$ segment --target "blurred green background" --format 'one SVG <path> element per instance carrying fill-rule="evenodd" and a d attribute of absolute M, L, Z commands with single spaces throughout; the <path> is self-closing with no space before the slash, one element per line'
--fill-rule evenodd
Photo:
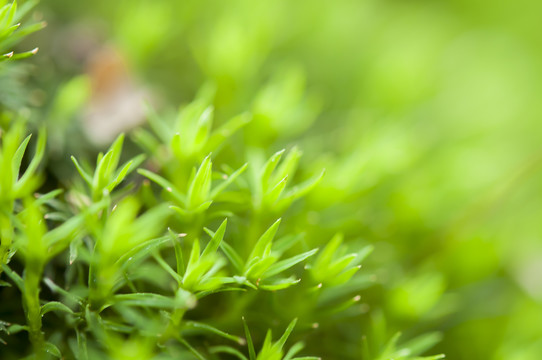
<path fill-rule="evenodd" d="M 215 108 L 218 123 L 245 110 L 255 114 L 244 142 L 272 151 L 296 143 L 304 152 L 302 163 L 307 173 L 326 167 L 325 180 L 303 205 L 314 210 L 299 220 L 299 226 L 314 224 L 321 232 L 343 231 L 346 236 L 376 245 L 365 270 L 376 275 L 377 284 L 364 292 L 364 301 L 373 309 L 382 309 L 391 330 L 404 330 L 407 336 L 430 330 L 443 331 L 444 339 L 432 353 L 445 352 L 449 359 L 542 360 L 542 171 L 542 21 L 542 2 L 533 0 L 458 0 L 438 1 L 420 0 L 250 1 L 98 0 L 90 1 L 50 0 L 41 2 L 37 16 L 48 22 L 48 27 L 25 41 L 40 46 L 40 54 L 29 62 L 35 65 L 29 86 L 34 89 L 27 105 L 46 110 L 34 113 L 35 121 L 46 123 L 52 140 L 50 169 L 59 180 L 70 166 L 66 154 L 97 151 L 118 133 L 143 121 L 141 106 L 143 98 L 165 112 L 191 100 L 204 83 L 217 85 Z"/>

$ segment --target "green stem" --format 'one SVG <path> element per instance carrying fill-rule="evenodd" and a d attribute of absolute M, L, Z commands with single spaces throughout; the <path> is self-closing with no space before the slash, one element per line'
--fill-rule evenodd
<path fill-rule="evenodd" d="M 27 320 L 29 336 L 31 342 L 34 348 L 37 360 L 45 357 L 44 338 L 41 330 L 42 326 L 41 315 L 41 307 L 39 297 L 39 284 L 42 277 L 42 271 L 43 267 L 40 261 L 28 261 L 24 275 L 24 295 L 25 309 Z"/>
<path fill-rule="evenodd" d="M 97 286 L 97 281 L 94 269 L 95 267 L 94 263 L 96 262 L 93 255 L 93 257 L 90 262 L 89 267 L 88 277 L 89 297 L 89 305 L 92 310 L 96 310 L 99 308 L 98 301 L 99 297 L 97 294 L 98 291 Z"/>
<path fill-rule="evenodd" d="M 179 338 L 180 334 L 180 325 L 184 316 L 186 309 L 178 308 L 180 309 L 175 309 L 171 315 L 171 317 L 162 337 L 161 342 L 162 344 L 173 338 Z"/>
<path fill-rule="evenodd" d="M 94 310 L 99 310 L 104 303 L 107 291 L 104 292 L 104 283 L 101 282 L 101 274 L 105 270 L 98 268 L 106 262 L 99 258 L 104 255 L 99 253 L 99 243 L 101 240 L 107 219 L 110 214 L 101 216 L 98 214 L 92 215 L 93 219 L 93 224 L 97 224 L 92 234 L 95 240 L 92 256 L 89 265 L 88 279 L 89 295 L 89 300 L 90 308 Z M 110 208 L 110 199 L 108 196 L 108 205 L 106 209 Z"/>
<path fill-rule="evenodd" d="M 0 213 L 0 264 L 8 263 L 7 262 L 8 255 L 13 241 L 14 232 L 13 234 L 13 228 L 9 217 L 2 213 Z M 1 275 L 2 269 L 0 265 L 0 273 Z"/>
<path fill-rule="evenodd" d="M 114 265 L 107 261 L 99 261 L 95 258 L 91 260 L 89 268 L 89 305 L 92 310 L 99 311 L 105 303 L 109 296 L 114 285 L 115 274 L 117 269 Z"/>

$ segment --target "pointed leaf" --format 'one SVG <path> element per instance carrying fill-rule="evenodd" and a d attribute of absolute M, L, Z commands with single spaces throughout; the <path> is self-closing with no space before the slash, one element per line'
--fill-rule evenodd
<path fill-rule="evenodd" d="M 223 240 L 227 224 L 227 219 L 225 219 L 220 226 L 214 235 L 213 235 L 211 240 L 207 245 L 204 250 L 202 254 L 202 256 L 208 256 L 208 255 L 216 253 L 217 250 L 220 245 L 221 241 Z"/>
<path fill-rule="evenodd" d="M 263 235 L 259 238 L 254 247 L 249 257 L 249 261 L 257 257 L 263 257 L 265 249 L 269 244 L 271 244 L 274 237 L 277 231 L 281 221 L 280 217 L 276 222 L 269 227 Z"/>
<path fill-rule="evenodd" d="M 265 164 L 260 176 L 261 186 L 263 191 L 266 192 L 268 188 L 268 185 L 271 175 L 278 164 L 279 161 L 286 149 L 282 149 L 274 154 Z"/>
<path fill-rule="evenodd" d="M 43 157 L 45 152 L 47 135 L 45 130 L 41 129 L 39 133 L 36 147 L 36 151 L 31 161 L 24 174 L 20 178 L 15 187 L 15 192 L 19 193 L 30 181 L 38 167 Z"/>
<path fill-rule="evenodd" d="M 138 306 L 156 308 L 170 309 L 181 308 L 189 304 L 183 304 L 175 300 L 176 299 L 157 294 L 151 293 L 134 293 L 132 294 L 118 294 L 113 296 L 112 300 L 114 304 L 120 304 L 128 306 Z"/>
<path fill-rule="evenodd" d="M 209 138 L 205 149 L 207 152 L 214 151 L 228 138 L 252 120 L 251 114 L 247 113 L 243 113 L 229 120 L 213 132 Z"/>
<path fill-rule="evenodd" d="M 203 111 L 198 119 L 197 128 L 194 138 L 194 143 L 200 147 L 205 143 L 209 135 L 210 129 L 212 125 L 212 121 L 214 113 L 214 106 L 209 106 Z"/>
<path fill-rule="evenodd" d="M 286 341 L 290 335 L 294 328 L 297 322 L 297 318 L 295 318 L 288 326 L 284 333 L 281 337 L 277 342 L 276 345 L 281 349 L 282 349 Z"/>
<path fill-rule="evenodd" d="M 265 194 L 265 200 L 269 205 L 274 204 L 282 193 L 287 184 L 288 176 L 286 176 L 270 190 Z"/>
<path fill-rule="evenodd" d="M 92 186 L 92 178 L 80 165 L 77 160 L 74 156 L 71 156 L 71 159 L 74 164 L 75 165 L 77 170 L 85 182 L 90 186 Z"/>
<path fill-rule="evenodd" d="M 60 351 L 57 346 L 49 342 L 45 342 L 44 344 L 44 348 L 46 352 L 58 358 L 62 358 L 62 355 Z"/>
<path fill-rule="evenodd" d="M 284 357 L 283 360 L 290 360 L 299 352 L 304 348 L 304 343 L 302 342 L 297 342 L 290 348 Z"/>
<path fill-rule="evenodd" d="M 223 353 L 231 355 L 236 357 L 240 360 L 249 360 L 247 357 L 237 350 L 232 347 L 228 346 L 214 346 L 209 348 L 210 353 L 214 354 Z"/>
<path fill-rule="evenodd" d="M 291 277 L 289 278 L 280 279 L 274 280 L 267 280 L 263 283 L 259 285 L 259 289 L 260 288 L 264 290 L 272 291 L 281 290 L 287 288 L 300 282 L 302 280 Z"/>
<path fill-rule="evenodd" d="M 43 280 L 46 285 L 50 288 L 53 293 L 57 293 L 57 292 L 77 303 L 82 304 L 84 300 L 80 297 L 76 295 L 65 290 L 56 284 L 50 279 L 48 278 L 44 278 Z"/>
<path fill-rule="evenodd" d="M 68 313 L 70 314 L 74 314 L 74 313 L 69 307 L 64 304 L 60 302 L 55 301 L 51 301 L 42 306 L 40 312 L 41 316 L 42 316 L 51 311 L 56 311 Z"/>
<path fill-rule="evenodd" d="M 238 344 L 243 345 L 246 343 L 245 339 L 244 339 L 240 337 L 229 334 L 210 325 L 204 323 L 193 321 L 186 321 L 184 327 L 187 328 L 201 329 L 220 336 L 238 343 Z"/>
<path fill-rule="evenodd" d="M 333 237 L 319 254 L 314 264 L 314 269 L 326 269 L 331 262 L 334 255 L 336 251 L 341 244 L 343 240 L 343 233 L 336 233 Z"/>
<path fill-rule="evenodd" d="M 172 132 L 165 122 L 161 119 L 153 108 L 147 103 L 145 105 L 145 114 L 146 112 L 148 122 L 153 131 L 159 137 L 162 142 L 167 144 L 170 141 Z"/>
<path fill-rule="evenodd" d="M 20 53 L 17 53 L 12 56 L 10 60 L 18 60 L 28 58 L 38 53 L 39 49 L 37 46 L 36 48 L 32 49 L 32 50 Z"/>
<path fill-rule="evenodd" d="M 187 194 L 188 206 L 193 209 L 209 199 L 209 195 L 211 184 L 212 164 L 211 159 L 209 154 L 203 161 L 190 184 Z"/>
<path fill-rule="evenodd" d="M 116 263 L 121 265 L 125 269 L 129 266 L 136 263 L 141 260 L 151 255 L 154 250 L 159 248 L 170 241 L 170 236 L 164 236 L 157 238 L 151 239 L 133 247 L 119 258 Z"/>
<path fill-rule="evenodd" d="M 18 179 L 18 177 L 22 160 L 26 149 L 32 135 L 28 135 L 19 146 L 16 151 L 12 159 L 12 163 L 13 183 L 15 183 Z"/>
<path fill-rule="evenodd" d="M 256 356 L 254 346 L 251 335 L 244 317 L 242 317 L 243 325 L 245 333 L 247 343 L 249 352 L 249 359 L 252 360 L 256 360 Z"/>
<path fill-rule="evenodd" d="M 263 277 L 271 277 L 280 273 L 285 270 L 286 270 L 313 255 L 318 251 L 318 249 L 314 249 L 309 251 L 287 259 L 283 260 L 272 265 L 264 272 Z"/>
<path fill-rule="evenodd" d="M 241 258 L 233 248 L 232 246 L 231 246 L 227 243 L 223 241 L 220 243 L 220 247 L 230 262 L 234 267 L 238 274 L 241 274 L 243 270 L 243 262 Z"/>
<path fill-rule="evenodd" d="M 186 201 L 185 197 L 174 185 L 164 178 L 159 175 L 147 170 L 143 169 L 138 169 L 137 172 L 142 175 L 146 177 L 162 187 L 162 188 L 170 193 L 175 199 L 179 204 L 185 205 Z"/>
<path fill-rule="evenodd" d="M 325 173 L 324 169 L 320 174 L 302 183 L 295 186 L 287 191 L 277 205 L 280 207 L 286 207 L 290 205 L 294 201 L 302 197 L 312 190 L 322 179 Z"/>
<path fill-rule="evenodd" d="M 23 279 L 6 264 L 1 264 L 3 271 L 6 273 L 19 289 L 22 293 L 24 290 L 24 284 Z"/>
<path fill-rule="evenodd" d="M 226 180 L 212 190 L 210 197 L 213 199 L 217 196 L 231 184 L 245 171 L 248 166 L 248 163 L 245 163 L 244 165 L 229 176 L 228 176 Z"/>
<path fill-rule="evenodd" d="M 280 164 L 274 172 L 271 178 L 271 182 L 277 183 L 281 179 L 287 176 L 293 177 L 296 171 L 299 161 L 301 157 L 302 153 L 295 145 L 288 153 L 286 157 Z"/>

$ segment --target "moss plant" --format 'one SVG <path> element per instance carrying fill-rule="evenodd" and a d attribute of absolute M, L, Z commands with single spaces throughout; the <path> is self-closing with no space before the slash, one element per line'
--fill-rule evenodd
<path fill-rule="evenodd" d="M 372 277 L 360 268 L 373 246 L 347 246 L 341 233 L 324 240 L 306 238 L 294 215 L 311 210 L 294 206 L 318 185 L 325 173 L 321 169 L 312 174 L 297 174 L 302 152 L 296 147 L 275 152 L 235 138 L 253 118 L 245 112 L 215 128 L 212 87 L 204 87 L 197 98 L 173 116 L 161 116 L 149 110 L 149 127 L 137 129 L 130 136 L 143 152 L 122 163 L 125 136 L 121 134 L 108 150 L 98 155 L 95 162 L 71 157 L 77 177 L 71 178 L 55 189 L 42 185 L 47 176 L 41 164 L 46 156 L 46 132 L 40 130 L 35 143 L 26 132 L 27 124 L 18 111 L 3 112 L 0 145 L 0 247 L 2 316 L 7 317 L 0 324 L 3 333 L 2 359 L 27 357 L 34 359 L 193 359 L 300 360 L 319 359 L 318 347 L 304 347 L 322 336 L 344 339 L 344 335 L 333 331 L 345 317 L 354 318 L 362 312 L 360 291 L 371 284 Z M 353 340 L 352 359 L 436 359 L 442 356 L 417 358 L 439 338 L 432 334 L 399 346 L 396 337 L 381 342 L 386 333 Z M 17 3 L 0 2 L 0 48 L 4 48 L 43 25 L 19 28 L 18 19 L 30 9 L 31 1 L 17 11 Z M 0 59 L 5 63 L 35 54 L 34 50 L 17 54 L 9 51 Z M 273 336 L 271 328 L 280 329 L 280 337 Z M 328 358 L 340 358 L 339 350 Z M 35 151 L 26 151 L 31 144 Z"/>

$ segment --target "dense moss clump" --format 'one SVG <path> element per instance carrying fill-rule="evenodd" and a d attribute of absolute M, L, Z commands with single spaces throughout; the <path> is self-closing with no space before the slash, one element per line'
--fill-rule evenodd
<path fill-rule="evenodd" d="M 540 138 L 542 108 L 534 96 L 542 79 L 542 54 L 537 36 L 542 3 L 530 0 L 509 4 L 504 0 L 445 1 L 441 2 L 277 0 L 128 1 L 0 0 L 0 359 L 192 359 L 291 360 L 312 359 L 415 360 L 452 359 L 541 360 L 540 324 L 532 320 L 542 317 L 540 269 Z"/>

